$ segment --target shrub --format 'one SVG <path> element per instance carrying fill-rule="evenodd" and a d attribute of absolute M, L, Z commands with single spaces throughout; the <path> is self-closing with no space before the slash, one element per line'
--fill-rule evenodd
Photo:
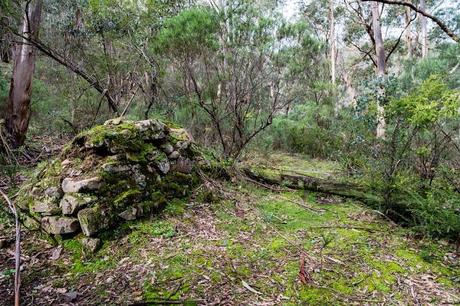
<path fill-rule="evenodd" d="M 438 76 L 431 76 L 411 93 L 399 99 L 392 100 L 386 107 L 388 127 L 387 138 L 378 145 L 379 151 L 375 159 L 370 160 L 372 170 L 367 173 L 369 178 L 385 199 L 381 209 L 392 217 L 404 224 L 412 226 L 424 234 L 432 236 L 456 239 L 460 234 L 460 196 L 453 180 L 449 180 L 445 174 L 447 168 L 451 170 L 447 172 L 458 173 L 458 164 L 453 163 L 460 152 L 457 138 L 458 128 L 460 123 L 458 113 L 460 105 L 460 95 L 458 91 L 449 89 L 445 82 Z"/>
<path fill-rule="evenodd" d="M 445 187 L 438 186 L 429 190 L 427 193 L 422 195 L 417 192 L 410 193 L 410 198 L 411 204 L 409 208 L 413 218 L 413 224 L 414 228 L 423 233 L 435 237 L 444 237 L 453 240 L 460 239 L 460 194 L 449 188 L 445 188 L 446 185 L 442 185 Z"/>
<path fill-rule="evenodd" d="M 269 146 L 276 150 L 281 150 L 289 152 L 306 154 L 314 158 L 336 158 L 338 150 L 341 147 L 343 134 L 339 133 L 332 124 L 333 112 L 332 108 L 328 106 L 320 106 L 312 104 L 297 105 L 288 115 L 279 116 L 274 119 L 273 124 L 269 131 L 265 146 Z"/>

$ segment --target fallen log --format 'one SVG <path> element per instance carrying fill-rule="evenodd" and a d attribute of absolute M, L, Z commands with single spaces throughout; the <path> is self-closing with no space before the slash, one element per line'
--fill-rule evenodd
<path fill-rule="evenodd" d="M 331 179 L 318 178 L 316 177 L 305 175 L 268 171 L 263 169 L 243 168 L 242 170 L 244 174 L 253 180 L 270 185 L 287 187 L 292 189 L 301 190 L 306 190 L 340 196 L 342 197 L 355 199 L 373 205 L 378 205 L 384 201 L 369 188 L 364 186 L 349 182 L 342 182 Z"/>

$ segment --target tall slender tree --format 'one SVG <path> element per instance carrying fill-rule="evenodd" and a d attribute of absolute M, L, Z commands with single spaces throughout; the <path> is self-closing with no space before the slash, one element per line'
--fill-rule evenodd
<path fill-rule="evenodd" d="M 377 70 L 377 76 L 383 79 L 385 75 L 385 66 L 386 62 L 384 44 L 381 29 L 380 16 L 379 5 L 376 1 L 371 3 L 372 18 L 373 34 L 375 42 L 375 47 Z M 385 136 L 385 126 L 386 126 L 384 114 L 384 109 L 380 102 L 385 93 L 383 87 L 379 88 L 377 103 L 377 129 L 376 134 L 379 139 Z"/>
<path fill-rule="evenodd" d="M 421 44 L 422 50 L 422 58 L 426 57 L 428 53 L 428 42 L 427 25 L 427 21 L 425 16 L 419 13 L 420 23 L 421 40 L 422 40 Z M 419 6 L 421 10 L 426 12 L 426 1 L 424 0 L 420 0 L 419 5 Z"/>
<path fill-rule="evenodd" d="M 408 59 L 412 58 L 414 49 L 413 48 L 413 40 L 411 28 L 411 24 L 412 20 L 411 15 L 411 10 L 409 7 L 405 7 L 405 25 L 407 29 L 405 33 L 405 41 L 407 50 L 407 54 L 406 55 Z"/>
<path fill-rule="evenodd" d="M 13 147 L 21 146 L 24 142 L 29 124 L 31 109 L 31 104 L 32 82 L 35 66 L 36 49 L 28 43 L 28 39 L 37 39 L 40 25 L 43 1 L 41 0 L 33 0 L 26 3 L 24 10 L 24 14 L 22 24 L 20 31 L 24 37 L 21 42 L 16 45 L 14 57 L 14 66 L 11 81 L 9 95 L 7 100 L 6 119 L 6 126 L 7 130 L 11 136 L 11 143 Z"/>
<path fill-rule="evenodd" d="M 334 5 L 334 0 L 329 0 L 329 17 L 330 33 L 329 37 L 330 43 L 330 50 L 331 72 L 331 81 L 334 85 L 336 82 L 336 59 L 337 47 L 335 32 L 335 26 Z"/>

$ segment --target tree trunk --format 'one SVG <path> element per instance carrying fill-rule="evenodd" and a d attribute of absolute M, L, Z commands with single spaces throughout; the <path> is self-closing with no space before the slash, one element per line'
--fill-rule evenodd
<path fill-rule="evenodd" d="M 419 15 L 420 21 L 421 35 L 422 43 L 421 41 L 422 51 L 422 58 L 426 57 L 428 53 L 428 45 L 427 26 L 427 22 L 426 17 L 420 14 Z M 419 4 L 421 10 L 426 12 L 426 4 L 425 0 L 420 0 Z"/>
<path fill-rule="evenodd" d="M 405 38 L 407 51 L 407 58 L 410 59 L 413 57 L 413 50 L 412 37 L 412 33 L 410 24 L 411 20 L 411 10 L 409 7 L 405 7 L 405 25 L 407 29 L 405 34 Z"/>
<path fill-rule="evenodd" d="M 329 0 L 329 14 L 330 36 L 330 49 L 331 71 L 331 81 L 335 86 L 336 80 L 336 51 L 337 53 L 336 47 L 335 26 L 334 8 L 334 4 L 333 0 Z"/>
<path fill-rule="evenodd" d="M 352 75 L 351 77 L 352 72 L 345 69 L 342 73 L 343 82 L 345 86 L 346 90 L 346 97 L 343 104 L 346 107 L 352 107 L 354 110 L 357 106 L 357 103 L 356 98 L 358 95 L 356 90 L 353 85 L 352 80 Z"/>
<path fill-rule="evenodd" d="M 26 5 L 21 32 L 24 37 L 21 44 L 16 45 L 14 66 L 11 81 L 9 96 L 7 101 L 6 118 L 6 127 L 11 137 L 12 147 L 20 147 L 24 142 L 29 123 L 31 109 L 30 107 L 32 87 L 32 81 L 35 68 L 35 61 L 36 51 L 34 47 L 28 43 L 27 38 L 36 39 L 38 35 L 41 17 L 42 5 L 42 0 L 34 0 Z"/>
<path fill-rule="evenodd" d="M 357 185 L 352 183 L 340 182 L 333 179 L 324 179 L 305 175 L 286 173 L 281 172 L 275 176 L 271 171 L 268 175 L 262 170 L 258 170 L 250 168 L 243 168 L 243 173 L 248 177 L 253 180 L 264 184 L 287 187 L 292 189 L 301 190 L 307 190 L 340 196 L 354 199 L 362 201 L 372 205 L 377 206 L 383 202 L 381 197 L 370 189 L 363 186 Z"/>
<path fill-rule="evenodd" d="M 372 15 L 373 33 L 375 42 L 375 46 L 377 69 L 377 74 L 382 77 L 385 73 L 385 51 L 384 47 L 380 21 L 379 4 L 376 2 L 372 2 L 371 7 L 372 5 Z"/>
<path fill-rule="evenodd" d="M 385 51 L 384 47 L 380 21 L 379 5 L 376 1 L 371 3 L 372 13 L 373 35 L 374 35 L 377 69 L 377 76 L 382 79 L 384 78 L 385 74 Z M 381 101 L 385 94 L 385 91 L 382 85 L 381 85 L 378 91 L 377 106 L 377 129 L 376 134 L 377 138 L 382 138 L 385 136 L 385 132 L 386 124 L 384 116 L 384 109 L 382 105 L 381 106 Z"/>

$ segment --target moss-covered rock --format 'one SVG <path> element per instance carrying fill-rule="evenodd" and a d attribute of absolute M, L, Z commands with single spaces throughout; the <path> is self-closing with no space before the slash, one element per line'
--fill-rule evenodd
<path fill-rule="evenodd" d="M 58 213 L 59 213 L 60 209 L 58 205 L 54 200 L 49 198 L 50 197 L 45 197 L 38 201 L 34 201 L 32 205 L 31 206 L 31 211 L 35 213 L 39 213 L 45 215 L 52 215 Z"/>
<path fill-rule="evenodd" d="M 72 234 L 78 232 L 80 229 L 80 225 L 77 219 L 68 217 L 51 216 L 49 217 L 45 217 L 41 219 L 41 227 L 47 232 L 51 234 L 57 235 L 68 234 Z"/>
<path fill-rule="evenodd" d="M 164 207 L 173 199 L 182 199 L 188 197 L 193 189 L 201 182 L 197 170 L 205 159 L 187 132 L 183 129 L 173 128 L 157 120 L 125 121 L 117 118 L 78 135 L 66 146 L 59 159 L 38 167 L 36 173 L 23 187 L 23 195 L 19 200 L 18 205 L 25 214 L 24 220 L 36 220 L 42 230 L 52 235 L 75 234 L 82 231 L 85 236 L 95 237 L 101 232 L 117 225 L 126 220 L 132 220 L 155 212 Z"/>
<path fill-rule="evenodd" d="M 103 229 L 107 228 L 111 222 L 111 219 L 115 217 L 107 210 L 103 210 L 99 204 L 93 207 L 84 209 L 78 212 L 78 220 L 80 224 L 83 234 L 89 237 L 93 236 Z"/>

